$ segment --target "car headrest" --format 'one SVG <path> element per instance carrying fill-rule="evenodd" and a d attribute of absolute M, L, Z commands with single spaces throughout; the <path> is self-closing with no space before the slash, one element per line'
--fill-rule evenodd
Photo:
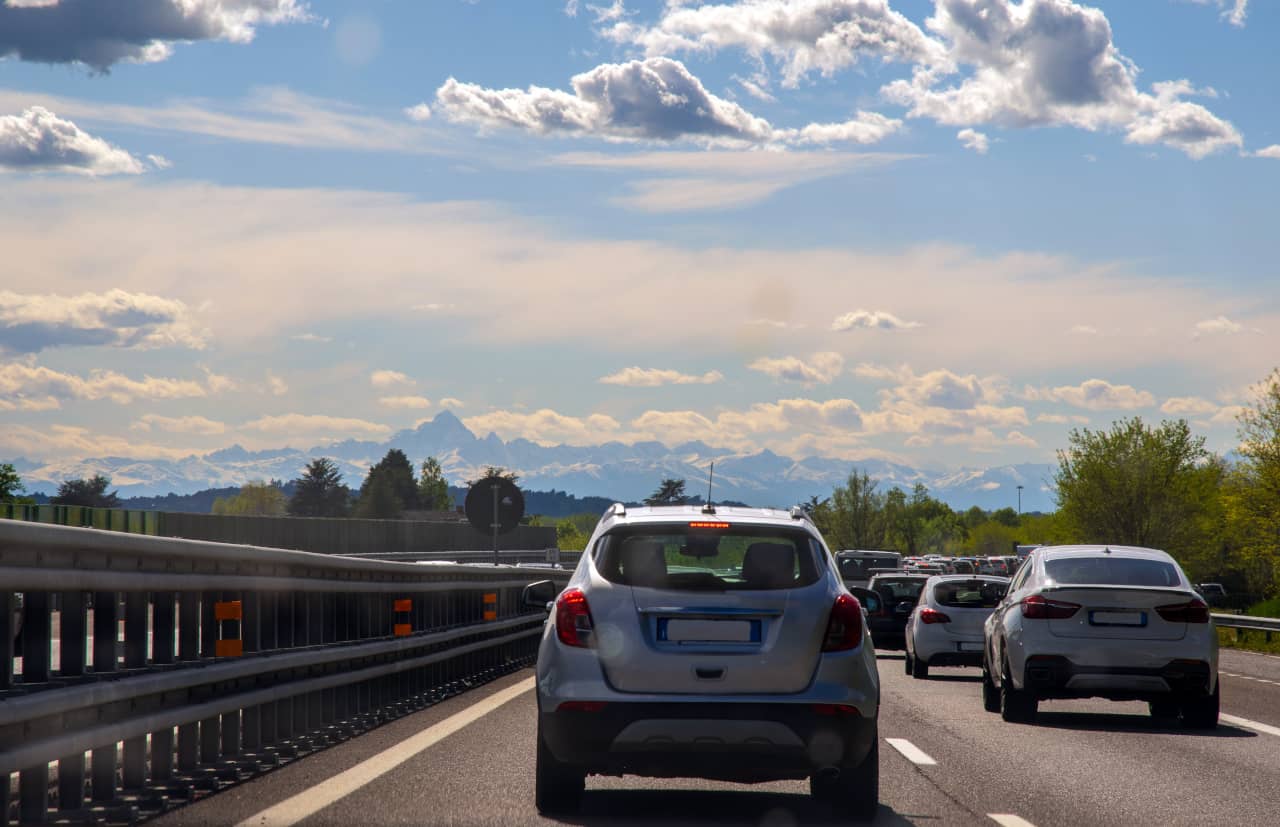
<path fill-rule="evenodd" d="M 742 577 L 751 586 L 762 588 L 774 588 L 786 585 L 795 581 L 796 550 L 792 544 L 761 542 L 750 545 L 743 556 Z"/>
<path fill-rule="evenodd" d="M 667 568 L 663 544 L 658 541 L 634 539 L 626 542 L 621 551 L 620 570 L 627 583 L 634 586 L 659 586 L 666 582 Z"/>

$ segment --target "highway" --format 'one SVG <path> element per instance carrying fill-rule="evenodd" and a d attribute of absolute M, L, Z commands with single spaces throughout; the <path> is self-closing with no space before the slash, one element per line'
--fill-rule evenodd
<path fill-rule="evenodd" d="M 981 709 L 979 669 L 936 668 L 928 681 L 904 676 L 901 653 L 881 652 L 881 803 L 876 825 L 1175 825 L 1275 823 L 1280 807 L 1280 658 L 1223 649 L 1221 663 L 1224 723 L 1214 732 L 1194 733 L 1150 719 L 1145 704 L 1092 701 L 1045 701 L 1035 725 L 1013 725 Z M 808 799 L 806 781 L 747 786 L 687 780 L 590 777 L 581 814 L 557 821 L 540 817 L 532 805 L 535 724 L 532 670 L 523 670 L 158 818 L 155 825 L 509 825 L 562 823 L 587 825 L 712 824 L 790 825 L 834 823 L 828 811 Z"/>

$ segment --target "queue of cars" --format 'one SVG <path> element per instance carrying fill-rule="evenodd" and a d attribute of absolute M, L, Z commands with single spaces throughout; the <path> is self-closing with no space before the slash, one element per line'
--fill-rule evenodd
<path fill-rule="evenodd" d="M 1147 701 L 1151 714 L 1195 728 L 1216 727 L 1219 709 L 1216 633 L 1206 604 L 1168 553 L 1149 549 L 1096 546 L 1039 547 L 1017 566 L 1012 577 L 1002 576 L 992 558 L 969 560 L 896 559 L 877 552 L 830 551 L 804 510 L 677 506 L 628 509 L 618 503 L 605 513 L 564 590 L 547 580 L 526 587 L 524 605 L 549 609 L 537 661 L 536 805 L 544 814 L 575 811 L 589 774 L 708 778 L 749 783 L 807 777 L 812 796 L 861 821 L 874 817 L 878 804 L 880 683 L 876 648 L 903 647 L 907 674 L 924 680 L 935 667 L 981 667 L 981 703 L 1010 722 L 1031 722 L 1042 699 L 1091 697 Z"/>

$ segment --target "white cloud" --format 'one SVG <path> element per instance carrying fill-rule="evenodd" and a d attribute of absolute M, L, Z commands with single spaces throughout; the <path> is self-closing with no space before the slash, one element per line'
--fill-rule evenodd
<path fill-rule="evenodd" d="M 749 369 L 763 373 L 776 379 L 800 383 L 810 387 L 816 384 L 830 384 L 840 375 L 844 366 L 844 358 L 837 352 L 819 352 L 811 355 L 807 360 L 792 356 L 774 358 L 762 357 L 748 364 Z"/>
<path fill-rule="evenodd" d="M 309 343 L 331 343 L 333 338 L 308 332 L 306 332 L 289 337 L 294 340 Z"/>
<path fill-rule="evenodd" d="M 832 322 L 831 329 L 838 332 L 859 329 L 901 330 L 920 327 L 921 323 L 913 321 L 904 321 L 893 314 L 886 311 L 868 311 L 860 309 L 839 316 Z"/>
<path fill-rule="evenodd" d="M 392 431 L 389 426 L 356 418 L 338 417 L 323 415 L 291 413 L 280 415 L 268 415 L 248 422 L 240 427 L 244 430 L 287 438 L 290 444 L 305 443 L 310 440 L 321 441 L 335 440 L 346 437 L 359 438 L 373 438 L 387 436 Z"/>
<path fill-rule="evenodd" d="M 930 118 L 944 124 L 970 127 L 982 124 L 999 124 L 1007 127 L 1068 126 L 1089 130 L 1123 130 L 1127 142 L 1147 145 L 1164 142 L 1197 159 L 1228 147 L 1242 147 L 1242 138 L 1233 126 L 1204 107 L 1183 99 L 1197 92 L 1188 81 L 1155 83 L 1150 94 L 1136 87 L 1137 67 L 1114 47 L 1110 24 L 1102 11 L 1064 0 L 937 0 L 934 15 L 927 20 L 928 28 L 947 45 L 951 68 L 938 63 L 917 66 L 911 79 L 893 81 L 881 90 L 888 99 L 909 108 L 909 116 Z M 972 70 L 955 85 L 941 86 L 963 66 Z"/>
<path fill-rule="evenodd" d="M 371 385 L 376 388 L 385 389 L 400 387 L 413 387 L 417 382 L 402 372 L 390 370 L 376 370 L 371 373 L 370 378 Z"/>
<path fill-rule="evenodd" d="M 288 385 L 285 380 L 268 371 L 266 377 L 267 389 L 272 395 L 281 396 L 288 392 Z"/>
<path fill-rule="evenodd" d="M 957 138 L 965 148 L 976 152 L 979 154 L 986 154 L 989 150 L 989 146 L 990 142 L 988 136 L 971 128 L 967 128 L 960 130 L 957 134 Z"/>
<path fill-rule="evenodd" d="M 1202 416 L 1215 413 L 1219 410 L 1220 406 L 1208 400 L 1198 397 L 1172 397 L 1165 401 L 1160 408 L 1162 413 L 1173 416 Z"/>
<path fill-rule="evenodd" d="M 460 409 L 460 408 L 465 407 L 465 403 L 459 399 L 451 397 L 447 397 L 439 400 L 439 407 L 448 410 Z"/>
<path fill-rule="evenodd" d="M 1218 317 L 1197 322 L 1194 327 L 1193 337 L 1198 337 L 1204 335 L 1229 335 L 1241 333 L 1245 330 L 1244 326 L 1224 316 Z"/>
<path fill-rule="evenodd" d="M 564 14 L 569 17 L 576 17 L 580 8 L 580 0 L 566 0 L 563 10 Z"/>
<path fill-rule="evenodd" d="M 1048 413 L 1040 413 L 1035 418 L 1036 423 L 1053 424 L 1088 424 L 1090 421 L 1089 417 L 1081 415 L 1052 414 Z"/>
<path fill-rule="evenodd" d="M 177 346 L 200 349 L 205 346 L 205 332 L 197 330 L 184 302 L 142 293 L 131 293 L 117 289 L 101 293 L 84 293 L 76 295 L 21 293 L 0 289 L 0 353 L 35 353 L 48 348 L 74 346 L 104 346 L 124 348 L 147 348 Z"/>
<path fill-rule="evenodd" d="M 257 26 L 309 20 L 306 6 L 298 0 L 133 0 L 126 11 L 104 15 L 95 2 L 0 3 L 0 58 L 10 56 L 27 61 L 50 63 L 78 62 L 103 72 L 119 61 L 147 63 L 165 60 L 172 52 L 172 43 L 215 39 L 244 44 L 252 41 Z"/>
<path fill-rule="evenodd" d="M 777 98 L 766 87 L 767 79 L 762 77 L 756 78 L 746 78 L 735 75 L 731 78 L 738 83 L 747 94 L 754 98 L 763 102 L 769 103 L 776 102 Z"/>
<path fill-rule="evenodd" d="M 83 131 L 74 122 L 59 117 L 42 106 L 31 106 L 18 115 L 0 115 L 0 171 L 77 173 L 92 176 L 120 174 L 141 174 L 147 166 L 129 153 Z M 0 20 L 4 7 L 0 6 Z"/>
<path fill-rule="evenodd" d="M 1273 144 L 1257 151 L 1253 153 L 1255 157 L 1258 157 L 1272 159 L 1280 159 L 1280 144 Z"/>
<path fill-rule="evenodd" d="M 1030 401 L 1052 401 L 1090 410 L 1132 410 L 1151 407 L 1155 405 L 1155 398 L 1150 392 L 1138 390 L 1129 385 L 1115 385 L 1102 379 L 1090 379 L 1076 386 L 1063 386 L 1037 389 L 1029 386 L 1024 389 L 1023 397 Z"/>
<path fill-rule="evenodd" d="M 39 427 L 16 425 L 0 428 L 0 455 L 38 457 L 46 461 L 57 460 L 82 460 L 88 457 L 130 457 L 140 459 L 182 459 L 196 453 L 188 448 L 175 448 L 131 441 L 105 433 L 92 432 L 85 428 L 54 424 L 44 424 Z"/>
<path fill-rule="evenodd" d="M 748 112 L 739 104 L 714 96 L 681 62 L 664 57 L 651 57 L 619 64 L 603 64 L 571 78 L 572 92 L 532 86 L 527 89 L 491 89 L 450 78 L 436 91 L 436 106 L 451 120 L 484 128 L 514 127 L 540 134 L 586 135 L 618 141 L 690 141 L 710 146 L 743 146 L 769 144 L 825 144 L 837 142 L 874 143 L 900 128 L 902 122 L 871 112 L 858 112 L 854 118 L 843 123 L 813 124 L 797 129 L 775 129 L 769 122 Z"/>
<path fill-rule="evenodd" d="M 226 428 L 224 423 L 212 420 L 202 416 L 167 417 L 153 414 L 146 414 L 141 417 L 131 426 L 131 430 L 149 432 L 154 429 L 170 433 L 178 433 L 210 436 L 225 434 Z"/>
<path fill-rule="evenodd" d="M 431 407 L 431 403 L 430 399 L 420 396 L 388 396 L 379 398 L 379 404 L 385 407 L 397 409 L 425 409 Z"/>
<path fill-rule="evenodd" d="M 1098 329 L 1088 325 L 1078 324 L 1071 327 L 1069 332 L 1076 335 L 1095 336 L 1101 335 Z"/>
<path fill-rule="evenodd" d="M 109 400 L 118 404 L 128 404 L 137 399 L 172 399 L 205 397 L 209 391 L 200 383 L 190 380 L 145 376 L 139 381 L 110 370 L 93 370 L 87 377 L 58 371 L 29 362 L 0 363 L 0 399 L 22 407 L 33 405 L 46 408 L 56 408 L 64 400 Z"/>
<path fill-rule="evenodd" d="M 664 385 L 678 385 L 711 384 L 723 381 L 723 374 L 716 370 L 708 371 L 702 374 L 686 374 L 672 369 L 643 368 L 634 365 L 598 379 L 598 383 L 632 387 L 654 387 Z"/>
<path fill-rule="evenodd" d="M 1220 10 L 1220 17 L 1225 21 L 1238 28 L 1244 27 L 1247 16 L 1247 9 L 1249 0 L 1189 0 L 1200 5 L 1216 5 Z"/>
<path fill-rule="evenodd" d="M 432 115 L 430 107 L 425 103 L 420 103 L 413 106 L 404 108 L 405 115 L 410 119 L 417 122 L 423 122 L 429 120 Z"/>
<path fill-rule="evenodd" d="M 784 87 L 796 87 L 804 76 L 815 72 L 828 77 L 857 64 L 864 57 L 915 63 L 931 63 L 944 57 L 942 48 L 902 14 L 890 9 L 887 0 L 744 0 L 740 2 L 691 6 L 684 3 L 667 3 L 659 22 L 649 28 L 626 20 L 604 29 L 602 34 L 615 42 L 640 46 L 650 57 L 683 52 L 710 55 L 725 49 L 740 49 L 760 65 L 769 57 L 781 69 Z"/>
<path fill-rule="evenodd" d="M 543 409 L 533 412 L 509 411 L 494 411 L 463 419 L 464 424 L 472 431 L 479 434 L 495 433 L 505 439 L 524 438 L 540 444 L 570 444 L 583 445 L 596 444 L 612 439 L 621 427 L 619 422 L 611 416 L 596 413 L 585 417 L 566 416 L 550 409 Z"/>

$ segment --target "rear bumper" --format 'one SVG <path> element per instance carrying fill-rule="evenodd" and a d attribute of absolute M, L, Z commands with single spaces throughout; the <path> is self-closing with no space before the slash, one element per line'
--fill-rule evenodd
<path fill-rule="evenodd" d="M 905 647 L 905 620 L 894 618 L 886 618 L 870 617 L 868 621 L 868 629 L 876 648 L 892 648 L 901 649 Z"/>
<path fill-rule="evenodd" d="M 1209 662 L 1193 660 L 1173 660 L 1159 667 L 1109 666 L 1086 666 L 1077 664 L 1062 656 L 1033 656 L 1026 659 L 1023 678 L 1023 687 L 1042 698 L 1108 697 L 1117 700 L 1150 700 L 1174 697 L 1185 698 L 1204 697 L 1212 692 L 1216 682 Z"/>
<path fill-rule="evenodd" d="M 583 767 L 590 773 L 611 775 L 630 774 L 654 777 L 693 777 L 745 782 L 804 778 L 821 768 L 857 766 L 866 757 L 876 737 L 876 720 L 851 713 L 823 714 L 819 709 L 834 713 L 832 709 L 806 704 L 734 703 L 716 702 L 631 703 L 609 703 L 596 711 L 542 709 L 539 714 L 540 732 L 548 748 L 558 760 Z"/>

